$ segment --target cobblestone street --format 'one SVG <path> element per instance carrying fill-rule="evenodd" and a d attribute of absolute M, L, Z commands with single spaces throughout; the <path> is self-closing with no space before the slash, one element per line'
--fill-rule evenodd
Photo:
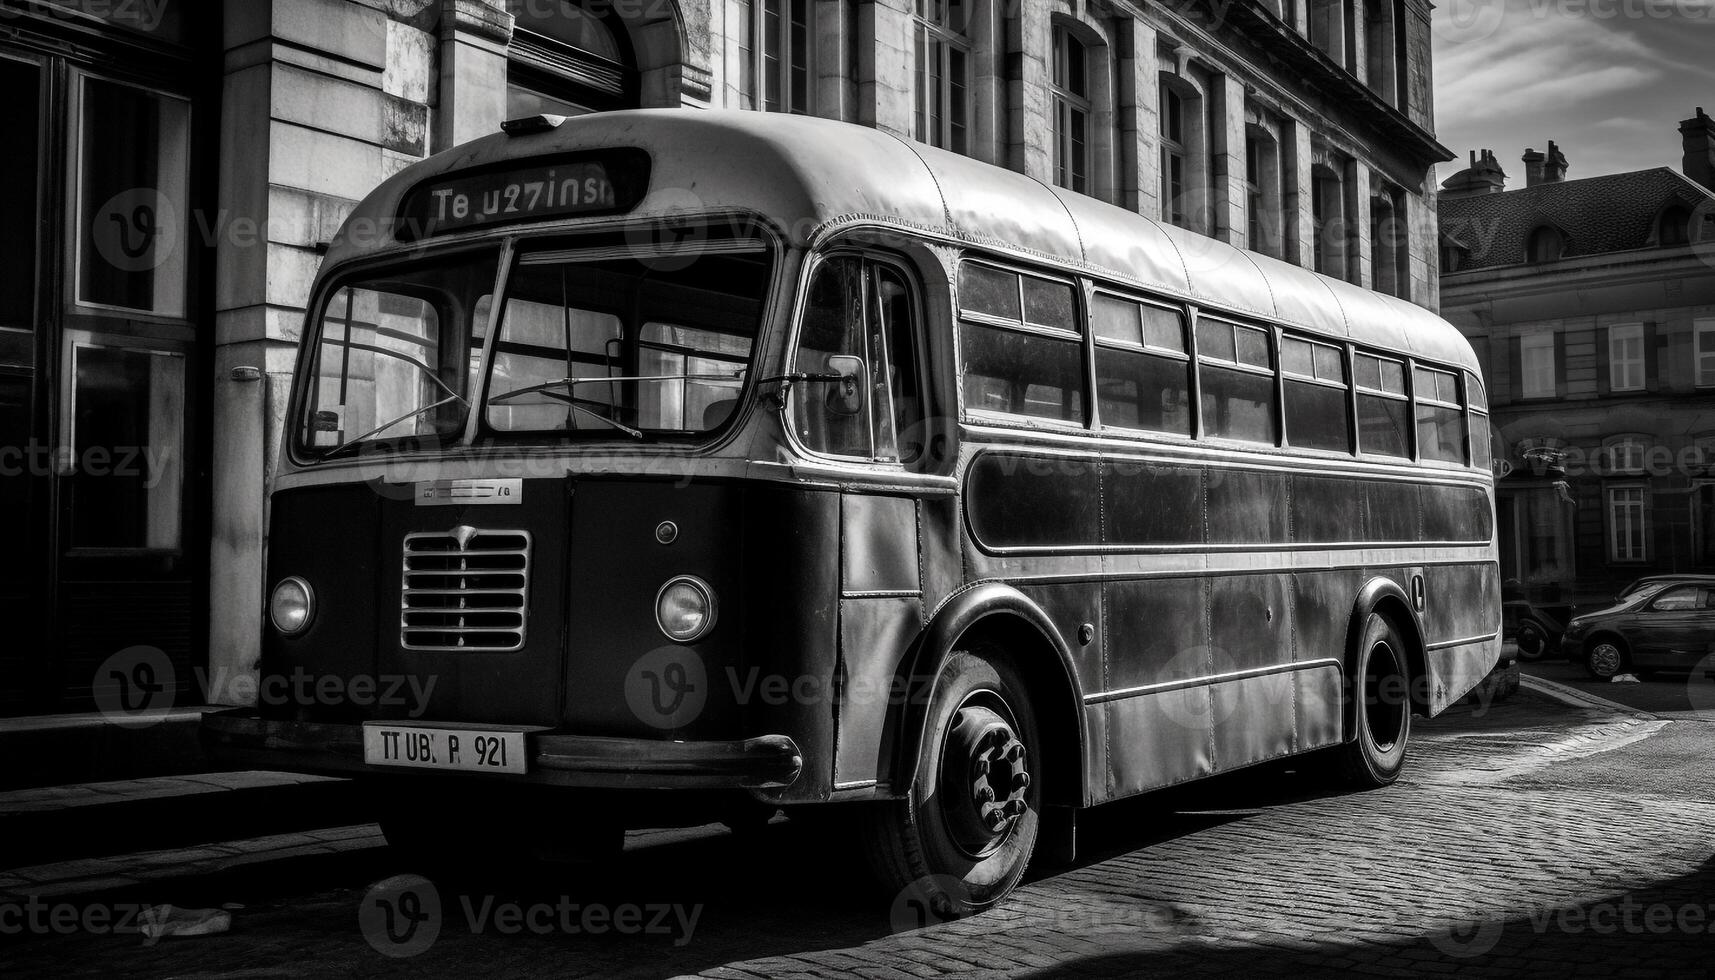
<path fill-rule="evenodd" d="M 1460 709 L 1417 728 L 1414 763 L 1400 785 L 1370 794 L 1327 795 L 1290 770 L 1268 770 L 1096 811 L 1080 826 L 1081 858 L 1073 867 L 1040 873 L 999 910 L 973 919 L 915 929 L 910 912 L 854 887 L 848 846 L 796 824 L 777 824 L 753 843 L 717 832 L 641 836 L 618 866 L 527 881 L 441 882 L 431 943 L 379 952 L 364 937 L 377 935 L 368 885 L 405 869 L 380 848 L 308 879 L 260 871 L 239 894 L 173 896 L 180 904 L 241 902 L 231 934 L 148 945 L 136 936 L 64 935 L 27 939 L 0 955 L 4 975 L 297 976 L 315 975 L 816 977 L 1275 975 L 1703 977 L 1715 947 L 1715 787 L 1708 758 L 1709 720 L 1697 711 L 1659 717 L 1578 708 L 1525 693 L 1489 710 Z"/>

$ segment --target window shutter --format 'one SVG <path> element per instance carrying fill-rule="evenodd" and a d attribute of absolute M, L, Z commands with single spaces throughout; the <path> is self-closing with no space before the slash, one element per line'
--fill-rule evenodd
<path fill-rule="evenodd" d="M 1662 387 L 1659 371 L 1660 358 L 1657 351 L 1658 336 L 1656 324 L 1652 321 L 1645 321 L 1643 333 L 1643 352 L 1646 380 L 1645 388 L 1649 391 L 1657 391 Z"/>
<path fill-rule="evenodd" d="M 1523 399 L 1524 385 L 1524 369 L 1522 361 L 1522 338 L 1516 334 L 1508 339 L 1510 360 L 1510 369 L 1509 374 L 1510 390 L 1506 395 L 1506 400 L 1517 401 Z M 1491 392 L 1491 398 L 1495 400 L 1494 396 Z"/>
<path fill-rule="evenodd" d="M 1599 326 L 1596 331 L 1597 352 L 1596 360 L 1597 390 L 1600 395 L 1611 392 L 1611 372 L 1613 352 L 1611 344 L 1611 327 Z"/>
<path fill-rule="evenodd" d="M 1566 337 L 1564 332 L 1555 332 L 1554 337 L 1554 354 L 1555 390 L 1557 398 L 1564 398 L 1567 392 Z"/>

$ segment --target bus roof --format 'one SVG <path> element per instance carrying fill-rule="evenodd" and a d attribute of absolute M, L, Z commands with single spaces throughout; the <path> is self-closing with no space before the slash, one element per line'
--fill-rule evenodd
<path fill-rule="evenodd" d="M 863 126 L 804 116 L 737 110 L 655 109 L 600 113 L 569 119 L 557 127 L 526 135 L 493 134 L 435 155 L 394 175 L 356 207 L 328 253 L 328 267 L 362 256 L 420 248 L 420 243 L 397 243 L 375 230 L 391 227 L 409 189 L 443 174 L 590 149 L 629 147 L 645 150 L 654 160 L 648 192 L 628 219 L 739 212 L 763 215 L 801 246 L 845 225 L 877 223 L 1076 267 L 1085 273 L 1237 314 L 1254 315 L 1329 336 L 1401 351 L 1478 370 L 1472 348 L 1451 324 L 1424 308 L 1200 235 L 1010 171 Z"/>

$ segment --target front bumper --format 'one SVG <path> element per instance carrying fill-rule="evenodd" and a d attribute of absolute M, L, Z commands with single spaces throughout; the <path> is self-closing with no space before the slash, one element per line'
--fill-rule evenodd
<path fill-rule="evenodd" d="M 770 735 L 741 740 L 693 742 L 587 736 L 542 732 L 529 734 L 529 774 L 480 777 L 570 787 L 620 789 L 776 789 L 791 786 L 803 771 L 803 755 L 790 736 Z M 443 774 L 436 771 L 372 765 L 363 760 L 363 726 L 262 719 L 251 709 L 232 709 L 204 715 L 201 738 L 210 754 L 217 761 L 254 767 L 344 775 L 418 776 L 431 779 Z"/>

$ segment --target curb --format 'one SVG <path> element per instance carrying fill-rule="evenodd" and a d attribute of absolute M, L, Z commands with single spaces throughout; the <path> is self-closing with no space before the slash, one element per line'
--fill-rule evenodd
<path fill-rule="evenodd" d="M 1594 708 L 1645 719 L 1658 719 L 1658 715 L 1600 697 L 1567 685 L 1526 674 L 1521 674 L 1521 684 L 1523 688 L 1573 707 Z"/>

